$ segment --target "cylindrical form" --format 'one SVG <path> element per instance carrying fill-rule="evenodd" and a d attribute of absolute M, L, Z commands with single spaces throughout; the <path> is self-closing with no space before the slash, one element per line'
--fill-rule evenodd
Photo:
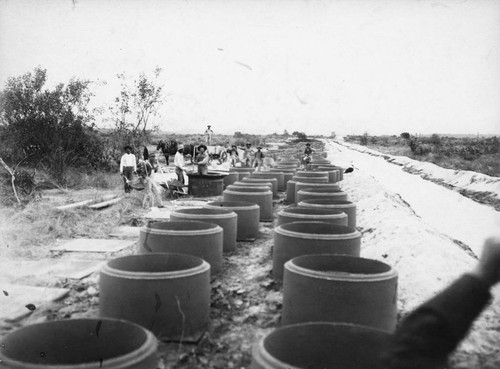
<path fill-rule="evenodd" d="M 276 178 L 264 178 L 250 177 L 246 177 L 241 180 L 241 182 L 256 183 L 271 183 L 272 187 L 273 197 L 278 197 L 278 182 Z"/>
<path fill-rule="evenodd" d="M 111 260 L 101 269 L 99 284 L 99 302 L 100 316 L 121 319 L 137 323 L 153 332 L 160 340 L 197 342 L 206 329 L 209 323 L 210 297 L 210 267 L 208 263 L 199 257 L 181 254 L 157 253 L 130 255 Z"/>
<path fill-rule="evenodd" d="M 232 167 L 228 170 L 231 172 L 248 172 L 252 173 L 255 172 L 256 168 L 248 167 Z"/>
<path fill-rule="evenodd" d="M 366 369 L 383 369 L 379 364 L 380 357 L 388 349 L 391 336 L 389 333 L 370 327 L 341 323 L 311 322 L 281 327 L 271 332 L 258 341 L 253 347 L 251 369 L 307 369 L 311 368 Z"/>
<path fill-rule="evenodd" d="M 273 277 L 277 279 L 282 279 L 283 275 L 283 270 L 285 262 L 295 257 L 310 254 L 340 254 L 356 256 L 360 256 L 361 233 L 350 227 L 323 222 L 294 222 L 277 226 L 274 230 L 273 269 Z"/>
<path fill-rule="evenodd" d="M 103 367 L 118 369 L 155 369 L 158 363 L 157 354 L 157 341 L 152 333 L 140 326 L 130 322 L 103 318 L 94 318 L 90 319 L 77 319 L 54 321 L 25 326 L 10 333 L 2 339 L 2 346 L 0 350 L 0 367 L 8 369 L 42 369 L 46 368 L 77 369 L 91 369 Z"/>
<path fill-rule="evenodd" d="M 347 193 L 333 189 L 323 188 L 305 188 L 297 192 L 295 200 L 296 200 L 296 203 L 306 200 L 311 199 L 322 199 L 343 200 L 347 200 Z"/>
<path fill-rule="evenodd" d="M 329 209 L 320 209 L 306 208 L 292 207 L 288 207 L 278 212 L 278 220 L 277 225 L 280 225 L 293 222 L 320 221 L 340 225 L 347 226 L 347 215 L 340 211 Z"/>
<path fill-rule="evenodd" d="M 331 191 L 341 191 L 339 185 L 335 183 L 313 183 L 297 182 L 299 183 L 295 183 L 295 203 L 297 203 L 297 192 L 303 189 L 310 188 L 317 188 L 328 189 Z"/>
<path fill-rule="evenodd" d="M 265 178 L 276 179 L 278 184 L 278 190 L 282 192 L 285 188 L 284 174 L 280 172 L 254 172 L 251 178 Z"/>
<path fill-rule="evenodd" d="M 390 332 L 394 331 L 396 326 L 397 306 L 397 273 L 391 266 L 379 261 L 351 256 L 324 254 L 322 255 L 308 255 L 297 257 L 286 262 L 284 267 L 282 325 L 286 325 L 314 321 L 323 321 L 353 323 L 373 327 Z"/>
<path fill-rule="evenodd" d="M 287 201 L 292 204 L 295 203 L 295 183 L 299 182 L 306 183 L 328 183 L 328 177 L 306 177 L 294 176 L 293 175 L 292 180 L 288 181 L 286 190 L 287 192 Z"/>
<path fill-rule="evenodd" d="M 239 180 L 239 173 L 237 172 L 229 172 L 225 177 L 223 181 L 225 187 L 226 186 L 230 185 L 233 183 Z"/>
<path fill-rule="evenodd" d="M 216 224 L 223 228 L 223 251 L 226 252 L 234 251 L 236 247 L 237 218 L 237 214 L 227 209 L 190 208 L 183 209 L 176 209 L 171 213 L 170 218 L 173 221 L 181 221 L 192 220 L 206 222 Z"/>
<path fill-rule="evenodd" d="M 268 222 L 273 220 L 273 208 L 272 199 L 273 195 L 271 190 L 267 186 L 255 187 L 252 188 L 235 186 L 231 185 L 223 193 L 223 201 L 234 202 L 245 201 L 255 203 L 259 206 L 260 210 L 259 220 L 262 222 Z"/>
<path fill-rule="evenodd" d="M 328 172 L 324 171 L 297 171 L 296 174 L 296 176 L 301 177 L 327 177 L 328 179 Z"/>
<path fill-rule="evenodd" d="M 344 168 L 335 165 L 319 164 L 315 166 L 315 169 L 320 170 L 336 170 L 338 171 L 339 181 L 343 180 L 343 178 Z"/>
<path fill-rule="evenodd" d="M 241 201 L 237 202 L 230 202 L 221 201 L 217 202 L 210 202 L 205 205 L 206 208 L 221 208 L 233 211 L 238 215 L 237 220 L 237 234 L 236 236 L 238 241 L 254 241 L 259 235 L 259 227 L 260 209 L 258 205 L 254 203 Z"/>
<path fill-rule="evenodd" d="M 188 173 L 188 193 L 193 196 L 198 197 L 218 196 L 221 195 L 224 187 L 223 181 L 225 176 L 224 174 L 219 174 L 209 173 L 204 175 L 192 173 Z"/>
<path fill-rule="evenodd" d="M 317 208 L 326 208 L 339 210 L 346 213 L 348 217 L 348 226 L 354 228 L 355 228 L 357 224 L 356 219 L 356 204 L 350 201 L 346 201 L 326 199 L 315 199 L 313 200 L 305 200 L 298 203 L 298 207 Z"/>
<path fill-rule="evenodd" d="M 329 178 L 329 182 L 334 183 L 336 183 L 340 181 L 340 172 L 338 169 L 322 166 L 320 166 L 316 169 L 319 171 L 324 171 L 328 172 Z"/>
<path fill-rule="evenodd" d="M 241 180 L 243 181 L 238 181 L 234 183 L 233 182 L 233 186 L 246 187 L 251 187 L 249 188 L 257 187 L 261 187 L 265 186 L 269 188 L 270 191 L 273 191 L 273 187 L 271 182 L 255 182 L 245 181 Z"/>
<path fill-rule="evenodd" d="M 151 223 L 141 228 L 139 240 L 139 248 L 138 253 L 142 254 L 152 252 L 177 253 L 197 256 L 205 260 L 210 264 L 212 273 L 218 273 L 222 267 L 223 239 L 223 231 L 222 227 L 212 223 L 192 221 L 176 221 L 174 222 L 163 222 Z"/>

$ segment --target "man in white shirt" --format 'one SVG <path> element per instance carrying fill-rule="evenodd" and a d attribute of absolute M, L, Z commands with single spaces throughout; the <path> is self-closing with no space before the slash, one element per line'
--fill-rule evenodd
<path fill-rule="evenodd" d="M 184 174 L 183 174 L 186 170 L 184 166 L 184 158 L 183 151 L 184 147 L 182 144 L 177 146 L 177 151 L 174 158 L 175 172 L 177 176 L 179 182 L 183 184 L 185 183 L 184 176 Z"/>
<path fill-rule="evenodd" d="M 211 146 L 213 131 L 211 129 L 211 125 L 207 125 L 207 130 L 206 128 L 205 134 L 206 138 L 207 146 Z"/>
<path fill-rule="evenodd" d="M 132 147 L 128 145 L 123 148 L 127 152 L 121 157 L 120 166 L 120 173 L 124 180 L 124 185 L 125 193 L 131 192 L 132 188 L 130 185 L 130 182 L 133 178 L 133 174 L 137 169 L 136 162 L 136 158 L 134 154 L 132 154 Z"/>

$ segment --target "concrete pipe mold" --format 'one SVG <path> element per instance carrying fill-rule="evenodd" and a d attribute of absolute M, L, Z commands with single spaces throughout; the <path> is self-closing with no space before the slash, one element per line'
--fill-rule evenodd
<path fill-rule="evenodd" d="M 236 249 L 237 216 L 237 214 L 227 209 L 213 209 L 198 207 L 200 208 L 176 209 L 171 213 L 170 218 L 173 221 L 187 221 L 192 220 L 216 224 L 223 228 L 223 252 L 230 252 Z"/>
<path fill-rule="evenodd" d="M 231 172 L 248 172 L 252 173 L 255 172 L 256 168 L 249 167 L 245 167 L 241 166 L 243 167 L 232 167 L 228 170 Z"/>
<path fill-rule="evenodd" d="M 319 171 L 326 171 L 328 174 L 330 183 L 335 183 L 340 182 L 340 171 L 337 169 L 321 166 L 320 166 L 316 169 Z"/>
<path fill-rule="evenodd" d="M 313 199 L 325 199 L 340 200 L 344 201 L 348 199 L 347 193 L 333 189 L 323 188 L 304 188 L 296 193 L 296 197 L 295 199 L 296 203 L 306 200 Z"/>
<path fill-rule="evenodd" d="M 293 176 L 291 180 L 289 181 L 288 181 L 286 190 L 287 194 L 287 201 L 292 204 L 295 203 L 295 185 L 297 182 L 308 183 L 328 183 L 328 177 L 307 177 Z"/>
<path fill-rule="evenodd" d="M 361 234 L 355 229 L 350 227 L 323 222 L 294 222 L 277 226 L 274 230 L 273 269 L 273 277 L 279 280 L 283 279 L 283 274 L 284 264 L 289 260 L 299 256 L 311 254 L 339 254 L 355 256 L 360 256 Z"/>
<path fill-rule="evenodd" d="M 273 195 L 271 190 L 267 186 L 253 187 L 243 187 L 230 185 L 223 193 L 223 201 L 234 202 L 244 201 L 258 204 L 260 212 L 259 219 L 262 222 L 271 222 L 273 219 L 273 206 L 272 199 Z"/>
<path fill-rule="evenodd" d="M 210 202 L 205 205 L 206 208 L 217 209 L 221 209 L 219 208 L 230 210 L 234 212 L 238 215 L 237 220 L 237 231 L 236 233 L 237 241 L 253 241 L 259 237 L 259 227 L 260 209 L 258 205 L 254 203 L 241 201 L 237 202 L 230 202 L 220 201 L 218 202 Z"/>
<path fill-rule="evenodd" d="M 327 189 L 330 191 L 341 191 L 340 187 L 338 184 L 334 183 L 313 183 L 297 182 L 299 183 L 295 183 L 295 203 L 297 203 L 297 192 L 303 189 L 310 188 L 316 188 Z"/>
<path fill-rule="evenodd" d="M 324 177 L 328 178 L 328 172 L 324 171 L 297 171 L 296 174 L 296 176 L 301 177 Z"/>
<path fill-rule="evenodd" d="M 382 354 L 388 350 L 391 334 L 374 328 L 342 323 L 311 322 L 282 327 L 275 330 L 260 339 L 253 347 L 251 369 L 308 369 L 312 368 L 323 369 L 384 369 L 378 363 Z"/>
<path fill-rule="evenodd" d="M 279 191 L 283 191 L 287 188 L 285 186 L 284 173 L 280 172 L 256 172 L 252 174 L 251 178 L 264 179 L 276 179 L 278 184 L 277 183 L 278 189 Z"/>
<path fill-rule="evenodd" d="M 196 197 L 221 196 L 224 186 L 224 180 L 225 174 L 213 173 L 209 173 L 205 175 L 201 175 L 196 173 L 188 173 L 188 193 L 193 196 Z"/>
<path fill-rule="evenodd" d="M 347 226 L 347 215 L 341 211 L 329 209 L 319 209 L 307 208 L 291 207 L 287 207 L 277 213 L 278 217 L 277 225 L 280 225 L 294 222 L 315 221 L 320 221 L 340 225 Z"/>
<path fill-rule="evenodd" d="M 356 206 L 354 202 L 343 200 L 319 199 L 315 199 L 313 200 L 305 200 L 298 203 L 298 207 L 317 208 L 325 208 L 334 209 L 342 211 L 346 213 L 348 217 L 348 226 L 354 228 L 355 228 L 357 224 L 356 217 Z"/>
<path fill-rule="evenodd" d="M 223 239 L 223 231 L 222 227 L 212 223 L 193 221 L 172 221 L 170 222 L 163 222 L 151 223 L 141 228 L 139 240 L 139 254 L 161 252 L 186 254 L 200 257 L 209 263 L 211 267 L 211 273 L 216 274 L 222 269 Z"/>
<path fill-rule="evenodd" d="M 232 184 L 237 181 L 239 180 L 239 173 L 237 172 L 229 172 L 226 176 L 223 181 L 225 187 Z"/>
<path fill-rule="evenodd" d="M 278 182 L 276 178 L 265 178 L 249 177 L 245 177 L 239 182 L 248 183 L 263 183 L 265 184 L 270 183 L 272 187 L 273 197 L 276 198 L 278 197 Z"/>
<path fill-rule="evenodd" d="M 125 256 L 117 258 L 110 261 L 101 269 L 99 285 L 100 294 L 99 299 L 100 316 L 126 320 L 140 325 L 154 333 L 160 340 L 174 341 L 197 342 L 205 331 L 209 323 L 210 297 L 210 267 L 208 263 L 199 257 L 181 254 L 156 253 Z"/>
<path fill-rule="evenodd" d="M 286 262 L 283 281 L 283 294 L 282 325 L 286 325 L 314 321 L 342 322 L 374 327 L 389 332 L 393 332 L 396 326 L 397 306 L 397 273 L 391 266 L 379 261 L 351 256 L 325 254 L 327 255 L 308 255 L 297 257 Z"/>
<path fill-rule="evenodd" d="M 241 180 L 243 181 L 238 181 L 234 183 L 233 182 L 233 186 L 246 187 L 251 187 L 249 188 L 258 187 L 268 187 L 270 191 L 273 191 L 273 187 L 271 182 L 257 182 L 245 181 Z"/>
<path fill-rule="evenodd" d="M 111 319 L 97 318 L 90 319 L 76 319 L 46 322 L 26 326 L 10 333 L 2 339 L 2 346 L 0 350 L 0 367 L 8 369 L 42 369 L 46 368 L 77 369 L 111 368 L 116 369 L 155 369 L 158 363 L 157 354 L 157 340 L 152 333 L 140 326 L 130 322 Z"/>

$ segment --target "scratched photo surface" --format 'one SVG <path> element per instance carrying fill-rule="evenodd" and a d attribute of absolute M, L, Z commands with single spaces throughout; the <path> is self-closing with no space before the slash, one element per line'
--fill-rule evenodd
<path fill-rule="evenodd" d="M 478 269 L 486 237 L 500 234 L 500 2 L 489 0 L 275 0 L 171 0 L 0 0 L 0 368 L 88 364 L 91 368 L 243 368 L 328 367 L 332 361 L 351 366 L 354 357 L 373 362 L 388 349 L 384 343 L 416 308 L 456 281 L 455 299 L 462 293 L 479 305 L 467 324 L 454 320 L 461 310 L 443 314 L 453 327 L 465 324 L 464 339 L 440 359 L 452 368 L 500 368 L 500 304 L 498 288 L 461 279 L 464 274 Z M 317 321 L 346 322 L 387 331 L 360 341 L 353 332 L 349 347 L 326 327 L 308 326 L 302 331 L 285 330 L 292 323 Z M 353 259 L 311 258 L 284 265 L 289 259 L 310 254 L 348 254 Z M 367 290 L 346 282 L 349 278 L 369 284 Z M 446 329 L 439 325 L 433 340 L 446 335 Z M 366 266 L 358 258 L 373 259 Z M 299 225 L 290 222 L 327 222 Z M 304 336 L 308 344 L 293 339 Z M 133 367 L 127 355 L 137 359 Z"/>

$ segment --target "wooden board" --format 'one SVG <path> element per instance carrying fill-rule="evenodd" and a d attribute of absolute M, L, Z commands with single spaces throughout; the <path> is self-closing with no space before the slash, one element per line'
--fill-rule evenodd
<path fill-rule="evenodd" d="M 81 238 L 66 241 L 61 245 L 51 248 L 52 251 L 84 252 L 96 252 L 100 253 L 107 252 L 116 252 L 124 249 L 133 245 L 136 242 L 132 240 L 102 239 L 89 239 Z"/>

